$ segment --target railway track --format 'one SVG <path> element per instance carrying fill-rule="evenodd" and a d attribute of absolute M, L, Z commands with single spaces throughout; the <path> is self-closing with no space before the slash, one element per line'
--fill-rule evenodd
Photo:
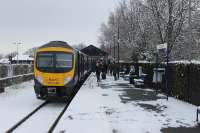
<path fill-rule="evenodd" d="M 51 103 L 47 101 L 43 103 L 36 108 L 22 119 L 19 121 L 5 132 L 6 133 L 12 133 L 14 131 L 23 124 L 29 119 L 33 117 L 30 116 L 33 116 L 35 114 L 44 107 L 48 104 Z M 89 75 L 84 79 L 84 81 L 80 83 L 80 84 L 76 86 L 74 90 L 75 90 L 73 95 L 66 104 L 55 120 L 51 126 L 50 127 L 48 131 L 48 133 L 52 133 L 54 130 L 59 121 L 62 117 L 64 113 L 65 113 L 73 98 L 76 94 L 82 85 Z"/>
<path fill-rule="evenodd" d="M 51 126 L 49 130 L 48 129 L 48 133 L 52 133 L 54 130 L 59 121 L 67 109 L 70 104 L 71 100 L 70 101 L 70 102 L 66 104 L 64 108 L 58 116 L 54 122 Z"/>
<path fill-rule="evenodd" d="M 9 129 L 5 132 L 7 133 L 11 133 L 21 125 L 32 116 L 42 108 L 48 104 L 50 102 L 45 102 L 36 108 L 22 119 L 19 121 Z"/>
<path fill-rule="evenodd" d="M 23 125 L 27 120 L 32 118 L 32 116 L 38 112 L 43 108 L 51 102 L 45 101 L 47 102 L 45 102 L 40 105 L 27 115 L 19 121 L 5 132 L 6 133 L 10 133 L 14 132 L 17 128 Z M 77 91 L 75 91 L 73 95 L 66 104 L 62 110 L 56 118 L 52 125 L 50 127 L 47 131 L 49 132 L 47 133 L 52 133 L 59 121 L 63 115 L 65 113 L 73 98 L 76 94 L 77 93 L 79 89 L 77 89 Z M 80 88 L 81 84 L 80 86 L 76 86 L 79 88 Z"/>
<path fill-rule="evenodd" d="M 11 133 L 13 132 L 24 123 L 29 119 L 35 114 L 49 103 L 50 102 L 45 102 L 36 108 L 22 119 L 19 121 L 9 129 L 4 133 Z M 56 119 L 50 127 L 48 131 L 48 133 L 52 133 L 59 121 L 67 109 L 70 103 L 69 101 L 64 107 L 57 117 Z"/>

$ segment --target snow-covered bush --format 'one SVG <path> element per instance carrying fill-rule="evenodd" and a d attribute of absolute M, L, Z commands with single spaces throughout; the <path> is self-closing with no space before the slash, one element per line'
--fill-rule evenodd
<path fill-rule="evenodd" d="M 194 104 L 199 105 L 200 105 L 199 96 L 200 98 L 200 64 L 196 64 L 192 63 L 193 64 L 183 63 L 170 63 L 169 66 L 168 74 L 169 76 L 168 81 L 170 90 L 170 94 L 173 96 L 183 100 L 188 101 Z M 153 68 L 157 67 L 155 63 L 139 63 L 141 64 L 136 64 L 136 67 L 141 66 L 142 66 L 143 73 L 144 73 L 148 74 L 146 83 L 149 87 L 153 87 L 153 82 L 152 84 L 153 78 Z M 163 79 L 164 79 L 162 83 L 160 88 L 162 92 L 167 92 L 165 85 L 166 84 L 165 80 L 165 76 Z M 165 67 L 164 63 L 159 66 L 161 67 Z M 136 70 L 138 69 L 137 67 Z"/>

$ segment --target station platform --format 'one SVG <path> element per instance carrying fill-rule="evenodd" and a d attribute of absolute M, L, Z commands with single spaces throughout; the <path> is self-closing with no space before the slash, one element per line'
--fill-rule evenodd
<path fill-rule="evenodd" d="M 134 133 L 161 133 L 159 132 L 167 133 L 168 129 L 175 128 L 179 130 L 174 131 L 175 133 L 180 131 L 179 128 L 182 127 L 185 131 L 189 130 L 189 132 L 196 131 L 200 131 L 195 122 L 196 118 L 195 116 L 196 106 L 192 105 L 170 97 L 168 102 L 166 99 L 166 95 L 158 94 L 152 89 L 137 88 L 132 85 L 127 81 L 121 78 L 115 82 L 112 76 L 107 76 L 107 80 L 103 80 L 98 84 L 96 81 L 96 77 L 93 72 L 88 78 L 72 101 L 68 109 L 59 122 L 55 130 L 56 133 Z"/>

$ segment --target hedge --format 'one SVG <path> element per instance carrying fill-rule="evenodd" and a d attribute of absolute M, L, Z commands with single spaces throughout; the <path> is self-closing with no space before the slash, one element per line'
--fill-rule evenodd
<path fill-rule="evenodd" d="M 168 71 L 169 79 L 168 84 L 169 82 L 170 95 L 182 100 L 187 101 L 191 103 L 196 105 L 200 105 L 200 64 L 177 64 L 171 63 L 170 62 Z M 143 70 L 143 73 L 149 74 L 148 75 L 146 78 L 146 83 L 148 87 L 154 87 L 153 82 L 152 84 L 153 78 L 153 70 L 156 66 L 156 64 L 154 63 L 137 63 L 139 64 L 135 64 L 137 71 L 139 66 L 142 66 Z M 161 85 L 160 89 L 161 91 L 166 93 L 167 92 L 165 82 L 165 76 L 162 78 L 164 79 Z M 165 67 L 164 63 L 163 65 L 162 63 L 160 67 Z"/>

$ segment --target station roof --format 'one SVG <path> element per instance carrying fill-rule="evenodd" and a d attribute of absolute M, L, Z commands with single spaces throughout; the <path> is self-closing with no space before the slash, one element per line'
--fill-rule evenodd
<path fill-rule="evenodd" d="M 89 45 L 89 46 L 82 49 L 81 52 L 82 52 L 90 56 L 107 56 L 108 54 L 108 53 L 92 45 Z"/>

